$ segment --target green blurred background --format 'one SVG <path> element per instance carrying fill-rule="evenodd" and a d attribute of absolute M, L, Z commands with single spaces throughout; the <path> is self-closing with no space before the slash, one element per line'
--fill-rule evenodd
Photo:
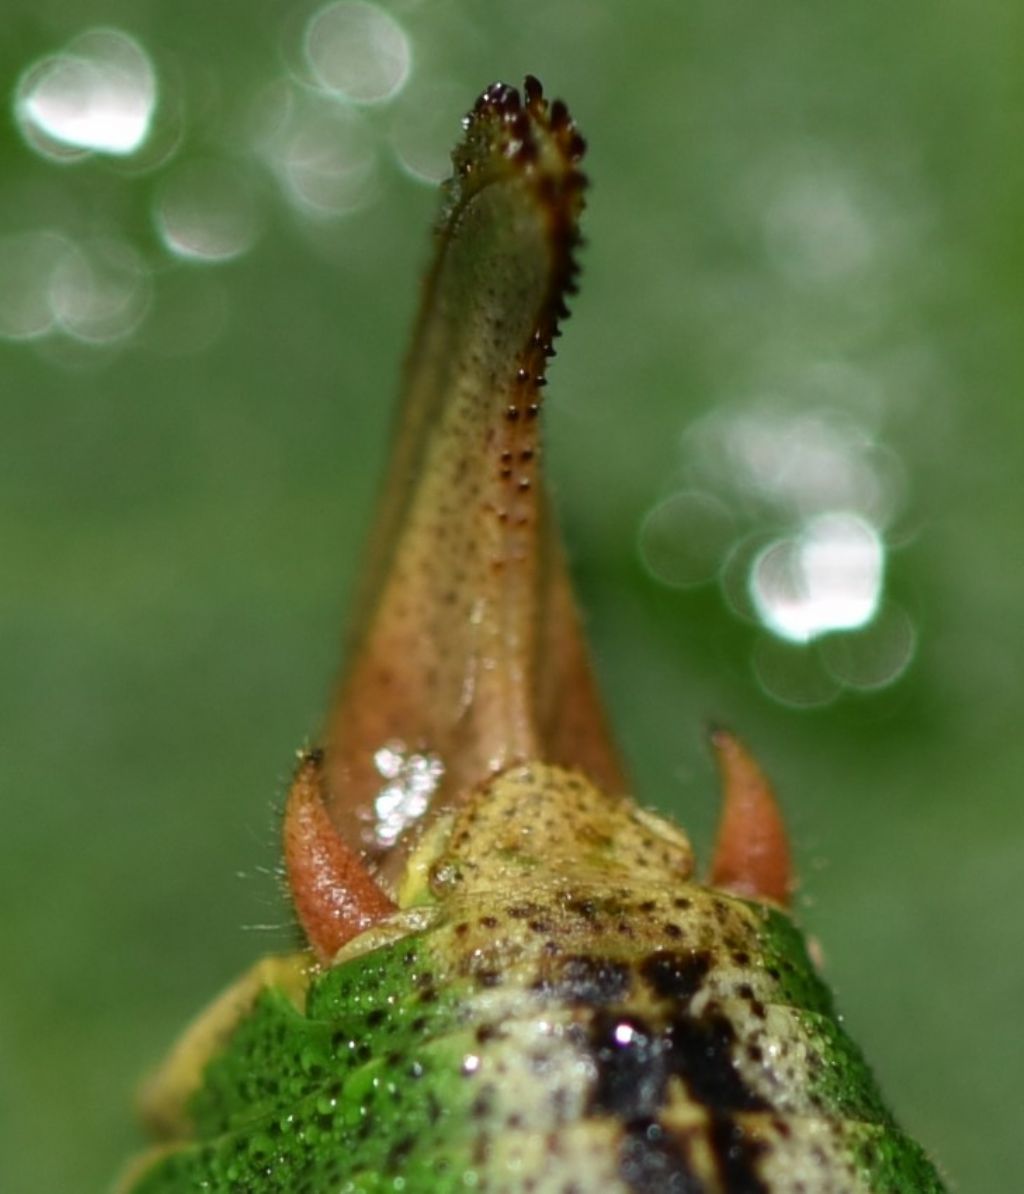
<path fill-rule="evenodd" d="M 295 750 L 317 726 L 329 690 L 435 209 L 434 184 L 463 112 L 486 82 L 534 73 L 569 102 L 591 145 L 584 286 L 554 365 L 547 420 L 552 475 L 608 698 L 643 799 L 678 814 L 706 854 L 717 799 L 700 725 L 714 715 L 740 728 L 777 779 L 793 829 L 802 880 L 798 915 L 824 946 L 828 974 L 897 1111 L 967 1194 L 1015 1189 L 1020 1166 L 1023 849 L 1019 818 L 1022 562 L 1024 202 L 1024 10 L 1010 2 L 808 4 L 410 1 L 340 14 L 312 3 L 7 0 L 0 52 L 0 536 L 7 579 L 2 590 L 3 980 L 0 990 L 0 1189 L 16 1192 L 100 1191 L 140 1139 L 132 1118 L 132 1086 L 194 1010 L 254 957 L 292 940 L 274 874 L 276 810 Z M 811 540 L 837 531 L 852 573 L 815 573 Z"/>

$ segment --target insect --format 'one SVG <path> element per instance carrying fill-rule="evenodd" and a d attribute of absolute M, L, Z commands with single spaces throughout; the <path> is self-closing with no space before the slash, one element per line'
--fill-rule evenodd
<path fill-rule="evenodd" d="M 771 788 L 747 749 L 725 729 L 711 734 L 723 781 L 723 814 L 709 875 L 699 882 L 687 836 L 632 801 L 600 704 L 540 473 L 538 423 L 546 365 L 574 277 L 584 144 L 566 109 L 527 77 L 523 92 L 495 83 L 476 101 L 453 159 L 410 359 L 396 445 L 373 536 L 367 585 L 345 675 L 318 749 L 302 752 L 285 807 L 282 839 L 289 889 L 308 947 L 261 962 L 196 1020 L 147 1087 L 146 1114 L 165 1140 L 130 1166 L 124 1191 L 593 1191 L 752 1194 L 943 1190 L 928 1156 L 896 1126 L 859 1051 L 845 1033 L 786 908 L 792 881 L 785 832 Z"/>

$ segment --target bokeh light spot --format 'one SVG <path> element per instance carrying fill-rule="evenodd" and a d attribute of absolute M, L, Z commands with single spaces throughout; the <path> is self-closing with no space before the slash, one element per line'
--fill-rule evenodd
<path fill-rule="evenodd" d="M 170 251 L 179 257 L 202 262 L 220 262 L 241 256 L 253 246 L 259 231 L 259 224 L 254 197 L 238 167 L 220 161 L 192 160 L 182 165 L 165 180 L 156 204 L 155 217 L 161 237 Z"/>
<path fill-rule="evenodd" d="M 440 183 L 452 173 L 451 148 L 458 134 L 459 122 L 465 108 L 465 97 L 469 89 L 461 85 L 431 82 L 425 85 L 414 84 L 407 88 L 393 111 L 389 135 L 392 148 L 403 170 L 417 180 L 432 184 Z"/>
<path fill-rule="evenodd" d="M 830 704 L 841 693 L 841 683 L 823 668 L 815 651 L 796 646 L 769 635 L 763 635 L 756 644 L 752 656 L 754 674 L 765 693 L 778 702 L 797 708 L 813 708 Z"/>
<path fill-rule="evenodd" d="M 760 624 L 759 615 L 753 603 L 749 581 L 754 562 L 766 547 L 775 541 L 776 536 L 764 530 L 748 533 L 736 539 L 729 550 L 717 579 L 724 601 L 733 614 L 744 621 Z"/>
<path fill-rule="evenodd" d="M 381 102 L 393 98 L 405 84 L 411 67 L 411 47 L 406 33 L 393 16 L 374 5 L 357 0 L 343 0 L 323 7 L 313 15 L 306 29 L 305 42 L 306 57 L 317 81 L 327 90 L 345 99 L 361 103 Z"/>
<path fill-rule="evenodd" d="M 830 635 L 821 640 L 820 649 L 823 665 L 833 676 L 847 687 L 864 691 L 871 691 L 889 686 L 901 677 L 912 661 L 917 643 L 916 629 L 910 617 L 903 608 L 889 600 L 870 624 L 859 631 Z"/>
<path fill-rule="evenodd" d="M 56 161 L 93 152 L 127 156 L 139 149 L 148 133 L 157 99 L 156 77 L 151 61 L 137 41 L 118 30 L 101 28 L 88 31 L 72 41 L 64 51 L 32 65 L 22 76 L 16 89 L 15 116 L 24 137 L 38 152 Z"/>
<path fill-rule="evenodd" d="M 716 486 L 733 490 L 743 499 L 774 508 L 779 515 L 808 517 L 832 509 L 855 510 L 879 525 L 889 520 L 903 495 L 898 462 L 878 445 L 875 438 L 860 422 L 832 406 L 794 407 L 778 400 L 762 399 L 719 409 L 686 430 L 683 447 L 698 474 L 705 474 Z"/>
<path fill-rule="evenodd" d="M 34 231 L 0 238 L 0 260 L 3 264 L 0 274 L 0 337 L 15 340 L 27 340 L 39 338 L 52 330 L 55 320 L 50 291 L 53 272 L 68 250 L 68 242 L 53 232 Z"/>
<path fill-rule="evenodd" d="M 884 546 L 876 530 L 864 520 L 850 513 L 833 513 L 814 517 L 798 535 L 774 541 L 755 558 L 750 575 L 750 589 L 754 606 L 763 624 L 779 637 L 795 643 L 806 643 L 831 631 L 856 628 L 869 622 L 879 607 L 884 573 Z"/>
<path fill-rule="evenodd" d="M 735 522 L 728 508 L 712 495 L 694 491 L 681 491 L 667 497 L 651 509 L 642 521 L 638 535 L 638 548 L 642 561 L 653 576 L 670 586 L 685 587 L 701 584 L 712 579 L 719 570 L 735 533 Z"/>
<path fill-rule="evenodd" d="M 361 112 L 310 92 L 297 92 L 285 85 L 276 87 L 262 97 L 257 111 L 257 138 L 261 151 L 289 201 L 306 215 L 323 218 L 346 215 L 363 206 L 373 193 L 376 176 L 376 141 Z"/>
<path fill-rule="evenodd" d="M 123 241 L 104 239 L 68 249 L 54 271 L 51 284 L 51 301 L 57 324 L 70 336 L 89 343 L 100 344 L 122 339 L 135 330 L 146 312 L 150 298 L 150 279 L 148 271 L 136 253 Z"/>
<path fill-rule="evenodd" d="M 869 264 L 876 246 L 877 236 L 853 187 L 839 172 L 821 168 L 796 176 L 788 175 L 765 207 L 765 230 L 769 252 L 781 270 L 795 282 L 810 284 L 846 280 Z"/>

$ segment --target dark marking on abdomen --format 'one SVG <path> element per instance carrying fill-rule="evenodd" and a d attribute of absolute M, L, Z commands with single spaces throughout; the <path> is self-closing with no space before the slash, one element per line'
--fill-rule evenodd
<path fill-rule="evenodd" d="M 653 1120 L 635 1122 L 627 1127 L 620 1149 L 619 1170 L 622 1179 L 635 1194 L 705 1194 L 705 1186 L 689 1166 L 677 1140 Z"/>
<path fill-rule="evenodd" d="M 634 1194 L 703 1194 L 707 1186 L 694 1170 L 686 1142 L 659 1120 L 671 1096 L 670 1084 L 675 1078 L 691 1100 L 708 1112 L 708 1144 L 725 1194 L 768 1194 L 755 1166 L 766 1146 L 746 1135 L 734 1118 L 735 1113 L 770 1109 L 765 1099 L 748 1085 L 732 1059 L 737 1037 L 732 1024 L 713 1004 L 699 1016 L 689 1015 L 690 1000 L 699 992 L 712 963 L 705 953 L 661 952 L 649 956 L 640 966 L 641 977 L 654 996 L 665 1001 L 658 1013 L 643 1016 L 607 1007 L 596 1008 L 587 1031 L 587 1046 L 596 1070 L 588 1114 L 617 1119 L 623 1127 L 618 1166 L 623 1181 Z M 594 983 L 600 993 L 610 993 L 607 981 Z M 579 979 L 591 968 L 582 967 Z M 583 981 L 579 993 L 591 984 Z"/>
<path fill-rule="evenodd" d="M 589 1047 L 596 1066 L 597 1076 L 591 1099 L 591 1112 L 598 1115 L 610 1115 L 629 1125 L 637 1121 L 654 1119 L 665 1101 L 667 1083 L 672 1071 L 666 1039 L 641 1016 L 601 1011 L 595 1014 L 590 1030 Z"/>
<path fill-rule="evenodd" d="M 712 964 L 712 958 L 705 952 L 685 953 L 664 951 L 654 953 L 644 960 L 640 968 L 641 974 L 655 994 L 663 998 L 674 1000 L 681 1004 L 686 1003 L 698 992 Z"/>
<path fill-rule="evenodd" d="M 735 1040 L 735 1033 L 730 1022 L 723 1015 L 709 1014 L 696 1018 L 684 1014 L 675 1018 L 667 1029 L 666 1038 L 671 1042 L 672 1070 L 682 1078 L 695 1101 L 713 1111 L 744 1111 L 768 1109 L 769 1105 L 763 1098 L 747 1086 L 732 1060 L 732 1046 Z"/>
<path fill-rule="evenodd" d="M 769 1188 L 756 1173 L 754 1166 L 757 1159 L 765 1150 L 765 1144 L 749 1138 L 735 1121 L 725 1116 L 713 1116 L 710 1127 L 710 1139 L 713 1153 L 720 1173 L 724 1194 L 770 1194 Z"/>
<path fill-rule="evenodd" d="M 552 997 L 570 1005 L 603 1006 L 624 1002 L 629 994 L 631 983 L 631 969 L 624 963 L 595 956 L 582 954 L 565 957 L 555 975 L 539 979 L 532 989 L 545 996 Z"/>

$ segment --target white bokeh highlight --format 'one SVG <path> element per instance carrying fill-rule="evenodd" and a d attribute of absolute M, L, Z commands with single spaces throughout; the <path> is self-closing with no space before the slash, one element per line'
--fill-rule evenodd
<path fill-rule="evenodd" d="M 304 42 L 306 58 L 315 79 L 321 87 L 343 99 L 358 103 L 379 103 L 393 98 L 404 86 L 410 72 L 412 57 L 410 42 L 403 28 L 393 16 L 375 5 L 358 0 L 342 0 L 319 9 L 307 24 Z"/>
<path fill-rule="evenodd" d="M 912 619 L 902 607 L 890 600 L 884 603 L 869 625 L 853 632 L 829 635 L 821 641 L 821 658 L 826 670 L 847 688 L 868 692 L 884 689 L 900 678 L 909 667 L 916 653 L 917 631 Z"/>
<path fill-rule="evenodd" d="M 45 156 L 57 161 L 90 153 L 129 156 L 141 147 L 148 134 L 157 102 L 157 79 L 151 60 L 137 40 L 115 29 L 99 28 L 81 34 L 62 51 L 33 65 L 23 74 L 16 89 L 15 118 L 28 143 Z"/>
<path fill-rule="evenodd" d="M 228 261 L 244 254 L 253 246 L 260 230 L 257 209 L 251 189 L 239 168 L 226 162 L 207 160 L 192 160 L 178 167 L 164 182 L 155 206 L 155 221 L 162 240 L 171 253 L 186 260 L 209 263 Z"/>
<path fill-rule="evenodd" d="M 867 268 L 877 248 L 877 234 L 864 203 L 850 180 L 835 170 L 819 168 L 785 176 L 765 206 L 764 224 L 768 251 L 782 272 L 793 281 L 811 285 L 843 281 Z"/>
<path fill-rule="evenodd" d="M 362 110 L 335 102 L 321 94 L 298 89 L 281 79 L 260 96 L 254 112 L 254 134 L 257 150 L 275 177 L 286 200 L 303 215 L 316 219 L 328 219 L 347 215 L 363 207 L 375 193 L 377 177 L 377 139 Z"/>
<path fill-rule="evenodd" d="M 687 489 L 671 494 L 648 511 L 640 525 L 637 544 L 641 560 L 652 575 L 667 585 L 683 588 L 702 584 L 712 579 L 720 570 L 735 533 L 735 521 L 725 504 L 711 494 Z"/>
<path fill-rule="evenodd" d="M 3 264 L 0 274 L 0 338 L 11 340 L 33 340 L 45 336 L 53 329 L 56 317 L 51 296 L 51 286 L 55 271 L 68 252 L 70 245 L 66 239 L 51 231 L 41 230 L 0 237 L 0 260 Z"/>
<path fill-rule="evenodd" d="M 883 588 L 885 551 L 879 534 L 868 522 L 854 514 L 838 512 L 815 517 L 796 535 L 779 539 L 768 545 L 754 560 L 749 579 L 751 599 L 760 620 L 774 634 L 793 643 L 807 643 L 827 633 L 861 627 L 870 622 L 878 608 Z"/>
<path fill-rule="evenodd" d="M 689 435 L 692 453 L 747 497 L 789 516 L 810 516 L 831 509 L 851 509 L 876 522 L 886 522 L 901 497 L 891 458 L 880 451 L 874 436 L 856 420 L 829 406 L 796 407 L 768 398 L 723 408 L 699 423 Z"/>
<path fill-rule="evenodd" d="M 408 86 L 390 112 L 388 138 L 398 163 L 405 173 L 418 181 L 433 185 L 440 183 L 452 174 L 451 150 L 458 134 L 468 88 L 449 81 L 415 81 Z"/>
<path fill-rule="evenodd" d="M 123 241 L 105 238 L 68 248 L 51 276 L 50 297 L 56 324 L 70 337 L 91 344 L 105 344 L 125 338 L 137 328 L 145 314 L 151 298 L 151 279 L 149 271 L 136 252 Z"/>

